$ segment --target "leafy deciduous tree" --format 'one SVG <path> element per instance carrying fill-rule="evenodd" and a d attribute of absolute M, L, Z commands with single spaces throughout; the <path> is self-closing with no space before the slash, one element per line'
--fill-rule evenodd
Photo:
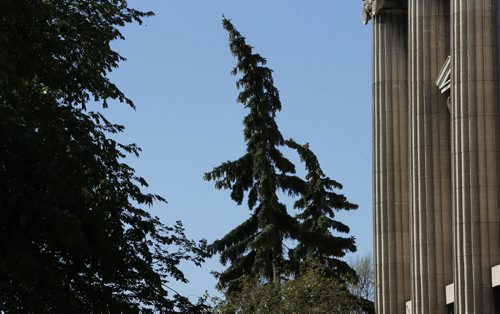
<path fill-rule="evenodd" d="M 130 154 L 138 156 L 140 149 L 134 144 L 122 145 L 109 136 L 122 131 L 124 127 L 110 122 L 98 110 L 88 110 L 89 101 L 101 102 L 104 107 L 112 100 L 135 106 L 106 76 L 123 58 L 109 46 L 113 40 L 123 39 L 118 27 L 153 15 L 129 8 L 125 0 L 86 1 L 82 0 L 8 0 L 0 2 L 0 156 L 0 307 L 1 311 L 52 312 L 112 312 L 153 308 L 165 310 L 190 307 L 188 300 L 177 295 L 168 299 L 166 285 L 170 279 L 187 281 L 177 265 L 184 259 L 200 264 L 204 257 L 204 244 L 187 239 L 180 224 L 168 228 L 142 208 L 164 199 L 157 195 L 142 192 L 147 183 L 122 159 Z"/>
<path fill-rule="evenodd" d="M 224 300 L 218 303 L 215 310 L 221 313 L 352 313 L 358 310 L 358 303 L 355 297 L 350 294 L 345 284 L 333 278 L 327 274 L 323 264 L 316 261 L 301 266 L 301 277 L 287 281 L 282 284 L 272 283 L 266 283 L 254 278 L 246 278 L 242 280 L 241 290 L 239 293 L 230 295 Z"/>
<path fill-rule="evenodd" d="M 373 267 L 372 258 L 370 254 L 363 256 L 359 256 L 353 259 L 349 262 L 350 266 L 355 270 L 357 275 L 356 280 L 352 280 L 348 285 L 350 290 L 353 295 L 359 298 L 373 303 L 374 299 L 374 282 Z"/>

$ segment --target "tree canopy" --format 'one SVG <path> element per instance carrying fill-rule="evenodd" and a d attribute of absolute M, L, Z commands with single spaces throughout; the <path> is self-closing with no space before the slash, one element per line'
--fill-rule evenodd
<path fill-rule="evenodd" d="M 350 293 L 345 284 L 333 278 L 326 273 L 326 269 L 319 262 L 313 262 L 301 266 L 301 276 L 295 279 L 287 281 L 282 284 L 276 283 L 265 283 L 255 278 L 251 278 L 247 277 L 242 280 L 241 289 L 237 294 L 231 294 L 225 299 L 216 304 L 215 310 L 219 313 L 267 313 L 271 314 L 278 313 L 357 313 L 361 309 L 357 298 Z"/>
<path fill-rule="evenodd" d="M 98 103 L 107 108 L 109 102 L 124 103 L 134 108 L 134 104 L 106 76 L 124 59 L 110 45 L 113 40 L 124 39 L 119 28 L 131 22 L 139 22 L 153 13 L 131 9 L 125 0 L 76 1 L 62 0 L 17 0 L 0 2 L 0 132 L 0 256 L 0 308 L 5 311 L 50 312 L 111 312 L 153 308 L 163 310 L 182 309 L 190 306 L 186 299 L 177 295 L 168 297 L 167 284 L 169 280 L 187 281 L 178 266 L 183 259 L 200 264 L 205 256 L 203 244 L 187 239 L 180 223 L 170 227 L 163 224 L 145 209 L 164 198 L 142 191 L 148 184 L 123 159 L 130 155 L 138 156 L 140 149 L 134 144 L 121 144 L 113 139 L 113 134 L 123 131 L 123 126 L 109 122 L 99 110 Z"/>
<path fill-rule="evenodd" d="M 344 187 L 340 183 L 325 175 L 316 156 L 310 148 L 308 144 L 300 145 L 292 139 L 288 139 L 285 144 L 297 152 L 306 169 L 304 187 L 300 193 L 300 197 L 294 204 L 294 208 L 301 210 L 296 217 L 301 223 L 301 227 L 310 232 L 323 235 L 332 239 L 335 245 L 325 246 L 312 246 L 305 243 L 299 243 L 290 253 L 292 268 L 296 275 L 300 270 L 300 264 L 312 259 L 319 261 L 328 271 L 331 276 L 339 277 L 348 274 L 356 276 L 354 270 L 344 261 L 340 259 L 346 251 L 354 252 L 356 250 L 354 238 L 332 235 L 332 230 L 337 234 L 348 234 L 350 230 L 348 226 L 339 221 L 335 220 L 335 212 L 341 210 L 354 210 L 358 208 L 357 204 L 350 203 L 344 195 L 334 192 Z"/>
<path fill-rule="evenodd" d="M 240 206 L 246 197 L 251 214 L 248 219 L 210 246 L 213 253 L 220 253 L 221 262 L 225 265 L 229 264 L 227 269 L 218 275 L 219 288 L 229 293 L 241 290 L 243 282 L 247 278 L 254 278 L 275 284 L 287 279 L 294 272 L 298 274 L 298 265 L 306 258 L 322 257 L 326 266 L 340 274 L 353 271 L 350 267 L 339 259 L 347 253 L 355 251 L 354 237 L 345 238 L 333 235 L 330 231 L 348 232 L 348 227 L 333 219 L 333 209 L 355 209 L 357 206 L 348 202 L 345 197 L 332 192 L 332 188 L 341 188 L 341 185 L 327 177 L 322 173 L 316 158 L 306 145 L 302 146 L 291 140 L 285 140 L 278 127 L 275 119 L 277 112 L 281 110 L 281 103 L 278 90 L 274 85 L 271 68 L 266 67 L 266 59 L 254 52 L 251 46 L 247 44 L 244 37 L 237 31 L 229 20 L 224 18 L 223 27 L 228 31 L 230 50 L 237 60 L 237 64 L 232 71 L 232 75 L 240 75 L 236 85 L 241 90 L 237 100 L 249 111 L 243 121 L 246 152 L 242 157 L 234 161 L 227 161 L 205 174 L 204 179 L 215 182 L 216 189 L 227 189 L 231 191 L 231 198 Z M 295 174 L 295 166 L 280 150 L 287 147 L 297 150 L 309 172 L 306 181 Z M 299 197 L 295 207 L 303 212 L 295 218 L 279 198 L 283 193 L 291 197 Z M 292 250 L 294 258 L 285 247 L 285 241 L 294 240 L 299 243 L 299 248 Z"/>

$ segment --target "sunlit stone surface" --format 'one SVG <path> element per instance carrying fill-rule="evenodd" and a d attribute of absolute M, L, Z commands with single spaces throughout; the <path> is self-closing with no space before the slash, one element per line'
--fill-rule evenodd
<path fill-rule="evenodd" d="M 373 20 L 373 196 L 376 309 L 378 313 L 448 313 L 451 309 L 456 313 L 500 313 L 494 300 L 500 298 L 497 288 L 492 288 L 499 275 L 496 266 L 500 264 L 500 144 L 499 72 L 500 0 L 406 0 L 365 0 L 362 9 L 363 23 Z M 452 79 L 448 89 L 438 85 L 447 77 Z"/>

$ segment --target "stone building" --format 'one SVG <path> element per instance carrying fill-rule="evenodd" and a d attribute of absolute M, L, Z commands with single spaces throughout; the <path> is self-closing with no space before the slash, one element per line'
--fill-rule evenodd
<path fill-rule="evenodd" d="M 372 19 L 373 38 L 373 194 L 376 307 L 378 313 L 500 313 L 500 162 L 500 46 L 500 0 L 364 0 L 363 5 L 363 19 L 365 23 Z"/>

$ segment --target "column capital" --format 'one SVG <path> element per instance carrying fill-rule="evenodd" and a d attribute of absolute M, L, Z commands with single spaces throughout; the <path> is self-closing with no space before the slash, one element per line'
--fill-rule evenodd
<path fill-rule="evenodd" d="M 362 11 L 362 22 L 366 25 L 370 19 L 371 19 L 382 11 L 387 10 L 403 10 L 407 9 L 408 0 L 363 0 Z"/>

